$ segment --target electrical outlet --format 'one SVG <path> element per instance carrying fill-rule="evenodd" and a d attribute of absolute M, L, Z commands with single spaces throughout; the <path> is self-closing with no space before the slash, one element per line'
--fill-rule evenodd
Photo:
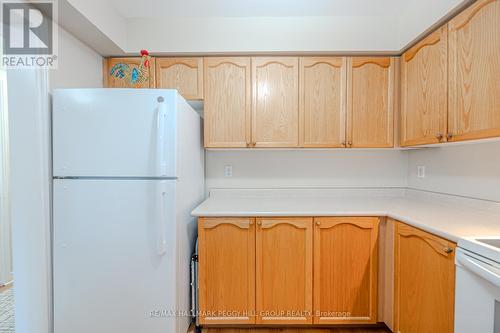
<path fill-rule="evenodd" d="M 420 166 L 417 166 L 417 177 L 420 178 L 425 178 L 426 176 L 426 166 L 422 165 L 418 165 Z"/>
<path fill-rule="evenodd" d="M 231 165 L 228 165 L 224 166 L 224 177 L 232 177 L 232 167 Z"/>

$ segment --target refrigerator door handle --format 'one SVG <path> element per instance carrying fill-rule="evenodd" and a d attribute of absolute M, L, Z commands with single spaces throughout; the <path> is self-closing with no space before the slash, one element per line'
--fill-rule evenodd
<path fill-rule="evenodd" d="M 159 209 L 158 230 L 158 234 L 157 255 L 162 256 L 166 254 L 166 223 L 167 223 L 165 215 L 166 191 L 164 186 L 164 182 L 160 182 L 159 200 Z"/>
<path fill-rule="evenodd" d="M 166 176 L 167 174 L 166 168 L 165 145 L 165 139 L 166 117 L 166 105 L 164 101 L 160 101 L 158 109 L 157 118 L 157 133 L 156 138 L 157 140 L 156 145 L 157 149 L 158 169 L 158 174 L 161 176 Z"/>

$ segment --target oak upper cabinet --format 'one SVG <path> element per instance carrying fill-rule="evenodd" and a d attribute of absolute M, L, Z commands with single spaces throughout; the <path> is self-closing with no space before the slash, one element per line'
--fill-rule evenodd
<path fill-rule="evenodd" d="M 394 143 L 394 118 L 393 114 L 394 104 L 394 75 L 395 59 L 390 57 L 353 57 L 348 59 L 347 72 L 347 146 L 355 148 L 361 147 L 365 148 L 388 147 L 393 147 Z"/>
<path fill-rule="evenodd" d="M 456 141 L 500 136 L 500 13 L 500 0 L 481 0 L 476 2 L 459 14 L 448 23 L 449 95 L 449 141 Z"/>
<path fill-rule="evenodd" d="M 254 57 L 252 61 L 253 99 L 252 108 L 252 146 L 257 147 L 298 147 L 298 130 L 299 126 L 298 105 L 298 57 Z"/>
<path fill-rule="evenodd" d="M 199 100 L 203 99 L 203 58 L 199 57 L 192 58 L 186 57 L 188 58 L 156 58 L 156 88 L 173 89 L 177 89 L 184 98 L 188 100 Z"/>
<path fill-rule="evenodd" d="M 313 237 L 312 218 L 257 218 L 256 245 L 256 298 L 257 324 L 312 324 L 312 265 Z"/>
<path fill-rule="evenodd" d="M 447 85 L 447 67 L 448 63 L 447 52 L 447 26 L 443 26 L 415 45 L 402 55 L 401 62 L 401 145 L 405 146 L 438 143 L 446 140 L 447 128 L 447 106 L 448 102 Z"/>
<path fill-rule="evenodd" d="M 346 97 L 346 58 L 340 57 L 301 57 L 299 63 L 299 113 L 300 117 L 299 122 L 299 141 L 301 147 L 345 147 Z"/>
<path fill-rule="evenodd" d="M 314 219 L 314 324 L 365 324 L 377 322 L 377 283 L 378 233 L 379 217 L 322 217 Z"/>
<path fill-rule="evenodd" d="M 145 68 L 141 71 L 140 66 L 142 59 L 141 57 L 126 57 L 122 58 L 105 58 L 103 61 L 103 88 L 155 88 L 155 58 L 151 58 L 149 67 Z M 136 71 L 139 75 L 134 84 L 132 77 L 132 71 Z"/>
<path fill-rule="evenodd" d="M 395 243 L 395 330 L 402 333 L 425 333 L 429 332 L 452 333 L 454 329 L 454 321 L 455 251 L 455 244 L 446 240 L 399 222 L 396 224 Z"/>
<path fill-rule="evenodd" d="M 200 218 L 198 223 L 199 245 L 199 292 L 200 320 L 201 324 L 250 324 L 255 323 L 255 226 L 253 218 Z"/>
<path fill-rule="evenodd" d="M 234 57 L 230 58 L 226 57 L 208 57 L 204 59 L 204 83 L 205 89 L 204 93 L 205 97 L 204 102 L 204 137 L 205 147 L 246 147 L 250 145 L 251 141 L 251 59 L 247 57 Z"/>

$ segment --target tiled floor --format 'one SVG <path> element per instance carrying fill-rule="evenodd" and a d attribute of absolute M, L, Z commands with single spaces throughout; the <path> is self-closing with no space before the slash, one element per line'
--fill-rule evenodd
<path fill-rule="evenodd" d="M 2 288 L 0 291 L 0 333 L 15 333 L 14 322 L 14 297 L 12 288 Z"/>

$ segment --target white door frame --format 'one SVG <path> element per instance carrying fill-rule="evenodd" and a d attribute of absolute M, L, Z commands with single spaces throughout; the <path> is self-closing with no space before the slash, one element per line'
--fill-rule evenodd
<path fill-rule="evenodd" d="M 51 124 L 49 93 L 48 69 L 7 69 L 8 94 L 10 157 L 10 194 L 12 234 L 15 313 L 16 333 L 53 333 L 52 316 L 52 271 L 51 248 L 51 185 L 52 181 L 51 168 Z"/>
<path fill-rule="evenodd" d="M 4 285 L 12 281 L 12 258 L 11 235 L 10 211 L 9 196 L 9 148 L 8 133 L 7 86 L 7 79 L 5 70 L 0 66 L 0 285 Z"/>

